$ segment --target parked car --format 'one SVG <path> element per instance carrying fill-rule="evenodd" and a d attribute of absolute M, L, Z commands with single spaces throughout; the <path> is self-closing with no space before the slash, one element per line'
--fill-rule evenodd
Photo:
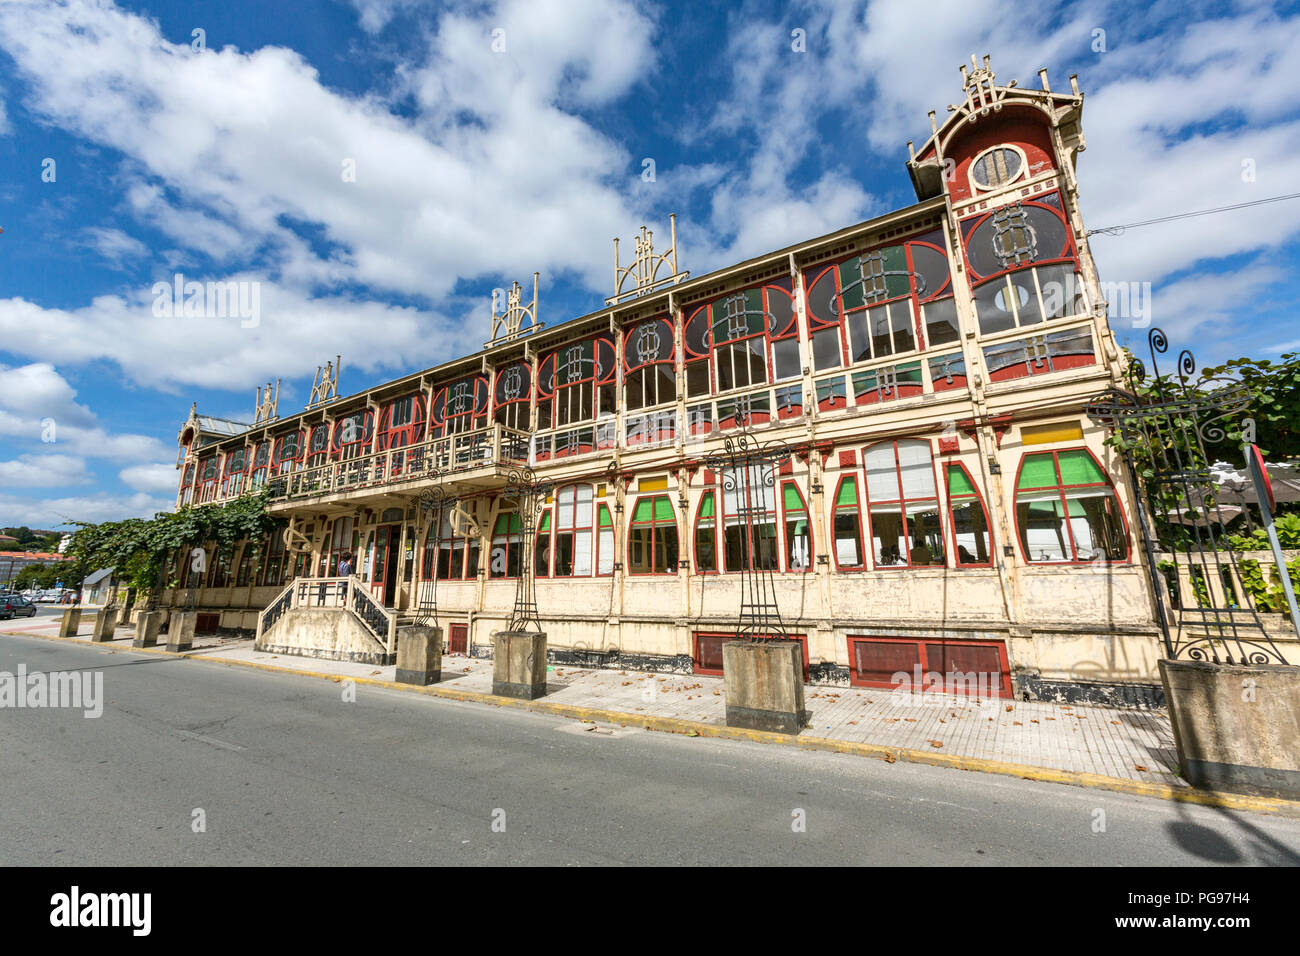
<path fill-rule="evenodd" d="M 0 602 L 3 602 L 3 610 L 8 611 L 8 618 L 20 616 L 32 617 L 36 616 L 36 607 L 34 603 L 17 593 L 0 595 Z"/>

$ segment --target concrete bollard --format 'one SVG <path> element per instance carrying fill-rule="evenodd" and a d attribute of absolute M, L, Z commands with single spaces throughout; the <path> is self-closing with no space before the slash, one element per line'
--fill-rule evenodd
<path fill-rule="evenodd" d="M 727 726 L 797 735 L 808 720 L 804 695 L 802 645 L 796 641 L 736 642 L 723 644 L 723 655 Z"/>
<path fill-rule="evenodd" d="M 159 610 L 137 612 L 136 632 L 132 647 L 156 647 L 165 612 Z"/>
<path fill-rule="evenodd" d="M 441 678 L 442 628 L 430 626 L 404 626 L 397 629 L 397 650 L 396 681 L 423 686 L 439 682 Z"/>
<path fill-rule="evenodd" d="M 175 652 L 188 650 L 192 649 L 197 622 L 197 611 L 172 610 L 169 623 L 166 650 Z"/>
<path fill-rule="evenodd" d="M 542 633 L 510 631 L 499 631 L 492 634 L 494 649 L 492 693 L 496 695 L 528 700 L 536 699 L 546 694 L 547 652 L 546 634 Z"/>
<path fill-rule="evenodd" d="M 113 640 L 117 621 L 118 610 L 116 606 L 111 605 L 101 608 L 96 614 L 91 641 L 98 642 L 107 642 Z"/>
<path fill-rule="evenodd" d="M 59 637 L 76 637 L 80 626 L 82 610 L 78 607 L 70 607 L 64 610 L 61 621 L 58 634 Z"/>

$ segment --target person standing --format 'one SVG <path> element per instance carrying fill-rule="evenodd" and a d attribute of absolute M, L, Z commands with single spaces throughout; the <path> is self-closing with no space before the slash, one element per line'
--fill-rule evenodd
<path fill-rule="evenodd" d="M 346 577 L 350 576 L 352 572 L 351 559 L 352 556 L 350 552 L 344 552 L 338 564 L 338 576 L 342 577 Z"/>

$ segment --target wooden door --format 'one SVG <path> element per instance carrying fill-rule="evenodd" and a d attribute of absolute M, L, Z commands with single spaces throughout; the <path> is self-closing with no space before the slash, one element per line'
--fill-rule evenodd
<path fill-rule="evenodd" d="M 468 628 L 467 624 L 460 624 L 452 623 L 450 629 L 449 654 L 463 656 L 468 654 Z"/>

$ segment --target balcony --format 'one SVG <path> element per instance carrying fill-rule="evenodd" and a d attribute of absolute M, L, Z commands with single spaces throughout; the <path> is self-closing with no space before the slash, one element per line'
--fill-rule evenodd
<path fill-rule="evenodd" d="M 494 423 L 489 427 L 435 439 L 418 444 L 303 468 L 298 471 L 273 477 L 267 483 L 271 491 L 271 505 L 357 493 L 382 494 L 399 490 L 404 486 L 420 483 L 443 482 L 467 483 L 496 477 L 500 469 L 528 463 L 529 434 Z"/>

